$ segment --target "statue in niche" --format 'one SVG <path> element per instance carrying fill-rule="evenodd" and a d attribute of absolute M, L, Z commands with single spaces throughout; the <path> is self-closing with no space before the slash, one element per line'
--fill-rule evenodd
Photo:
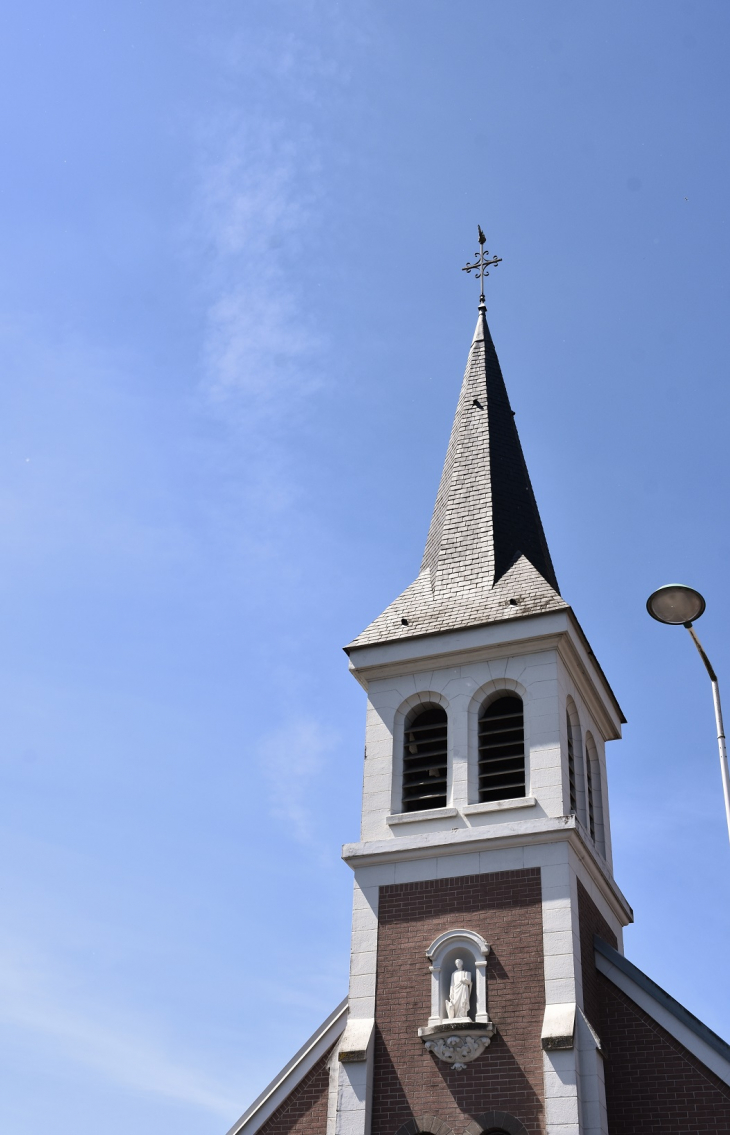
<path fill-rule="evenodd" d="M 470 972 L 464 969 L 464 963 L 462 959 L 455 959 L 455 969 L 451 977 L 449 1000 L 445 1001 L 448 1019 L 470 1020 L 469 1013 L 472 984 L 472 977 Z"/>

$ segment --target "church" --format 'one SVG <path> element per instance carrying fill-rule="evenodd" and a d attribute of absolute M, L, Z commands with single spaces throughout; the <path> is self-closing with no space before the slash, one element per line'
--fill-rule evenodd
<path fill-rule="evenodd" d="M 343 858 L 355 875 L 348 995 L 229 1131 L 233 1135 L 730 1135 L 730 1046 L 624 957 L 622 932 L 633 919 L 631 907 L 614 879 L 605 744 L 621 737 L 623 713 L 575 614 L 560 592 L 487 319 L 483 285 L 488 266 L 482 231 L 475 270 L 483 282 L 478 315 L 420 571 L 414 582 L 346 648 L 351 672 L 367 694 L 361 840 L 343 846 Z"/>

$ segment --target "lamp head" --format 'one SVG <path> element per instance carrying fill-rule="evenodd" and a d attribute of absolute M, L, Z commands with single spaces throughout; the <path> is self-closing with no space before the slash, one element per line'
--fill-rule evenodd
<path fill-rule="evenodd" d="M 646 605 L 649 614 L 656 620 L 669 625 L 685 625 L 694 621 L 702 615 L 706 607 L 705 600 L 699 592 L 689 586 L 678 584 L 669 584 L 658 589 L 650 595 Z"/>

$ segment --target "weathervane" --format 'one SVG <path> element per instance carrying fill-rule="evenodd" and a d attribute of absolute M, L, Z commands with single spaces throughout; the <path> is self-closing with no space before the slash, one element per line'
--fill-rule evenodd
<path fill-rule="evenodd" d="M 472 270 L 476 271 L 476 278 L 481 280 L 481 286 L 480 303 L 485 301 L 484 290 L 484 277 L 489 275 L 487 268 L 490 266 L 496 266 L 503 259 L 495 256 L 487 260 L 489 254 L 484 247 L 487 238 L 478 224 L 478 239 L 480 247 L 478 252 L 474 254 L 477 258 L 474 263 L 465 266 L 461 269 L 469 274 Z"/>

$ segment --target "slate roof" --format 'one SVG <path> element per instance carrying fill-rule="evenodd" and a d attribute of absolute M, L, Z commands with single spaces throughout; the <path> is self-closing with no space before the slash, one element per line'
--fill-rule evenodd
<path fill-rule="evenodd" d="M 567 608 L 559 589 L 501 371 L 482 302 L 469 355 L 419 577 L 346 648 L 447 631 Z"/>

